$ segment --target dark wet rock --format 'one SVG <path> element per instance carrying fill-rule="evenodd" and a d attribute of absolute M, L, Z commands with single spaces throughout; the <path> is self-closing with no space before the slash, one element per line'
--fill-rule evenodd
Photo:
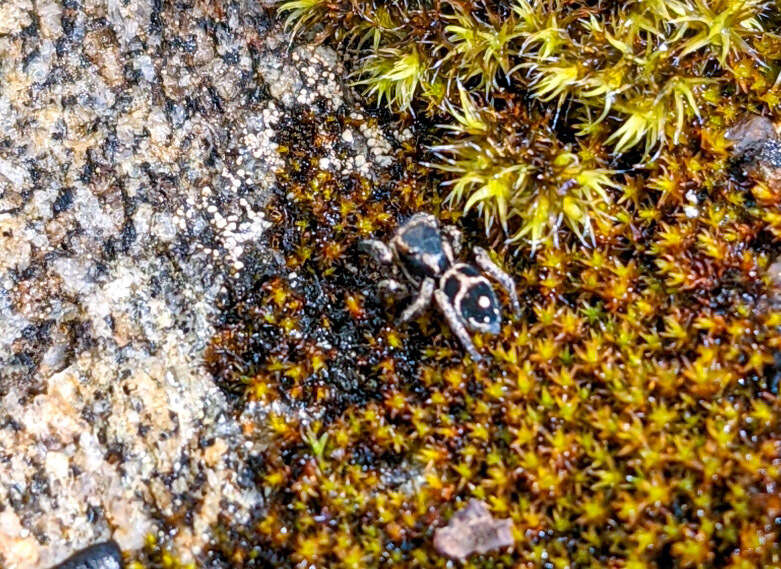
<path fill-rule="evenodd" d="M 771 140 L 776 137 L 776 131 L 772 122 L 768 117 L 754 115 L 739 120 L 735 125 L 728 130 L 726 137 L 733 141 L 733 153 L 737 156 L 742 157 L 755 156 L 760 152 L 766 141 Z"/>
<path fill-rule="evenodd" d="M 727 132 L 727 138 L 733 141 L 733 156 L 743 169 L 745 174 L 768 185 L 774 191 L 781 191 L 781 138 L 774 123 L 767 117 L 753 115 L 741 120 Z"/>
<path fill-rule="evenodd" d="M 100 543 L 91 546 L 74 554 L 51 569 L 122 569 L 124 565 L 122 555 L 116 543 L 112 541 Z"/>
<path fill-rule="evenodd" d="M 777 396 L 779 395 L 779 388 L 781 385 L 781 349 L 773 354 L 773 361 L 767 366 L 765 376 L 767 389 L 772 395 Z"/>

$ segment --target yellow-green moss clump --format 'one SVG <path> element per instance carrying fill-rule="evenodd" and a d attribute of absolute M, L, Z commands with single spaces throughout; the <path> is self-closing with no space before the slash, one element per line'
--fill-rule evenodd
<path fill-rule="evenodd" d="M 233 567 L 444 567 L 448 561 L 433 549 L 432 532 L 473 497 L 486 501 L 494 517 L 512 519 L 515 538 L 513 550 L 469 558 L 466 567 L 624 568 L 711 567 L 781 567 L 780 529 L 781 431 L 779 398 L 781 313 L 772 307 L 771 284 L 765 274 L 781 236 L 780 198 L 762 186 L 730 176 L 723 146 L 709 143 L 696 153 L 681 147 L 649 182 L 631 176 L 612 218 L 605 220 L 598 247 L 569 244 L 540 250 L 533 259 L 504 262 L 518 282 L 526 314 L 517 321 L 507 321 L 498 337 L 475 337 L 477 348 L 490 357 L 480 367 L 468 362 L 436 311 L 423 315 L 416 323 L 397 329 L 392 320 L 404 303 L 384 305 L 375 295 L 378 277 L 353 245 L 366 235 L 387 236 L 406 214 L 438 206 L 404 148 L 397 158 L 404 167 L 377 182 L 320 171 L 318 159 L 335 141 L 311 136 L 308 127 L 285 124 L 279 129 L 288 160 L 270 216 L 275 222 L 269 242 L 287 257 L 282 265 L 247 274 L 226 296 L 223 327 L 211 344 L 209 363 L 220 385 L 255 412 L 243 415 L 242 428 L 266 450 L 252 460 L 253 483 L 267 496 L 266 507 L 241 528 L 227 516 L 213 558 Z M 345 117 L 307 115 L 302 122 L 340 123 Z M 684 196 L 696 194 L 696 206 Z"/>
<path fill-rule="evenodd" d="M 427 119 L 441 140 L 430 153 L 400 147 L 397 166 L 377 181 L 323 172 L 317 164 L 337 140 L 311 134 L 350 122 L 346 117 L 308 115 L 277 130 L 287 161 L 273 208 L 270 244 L 286 257 L 276 268 L 261 264 L 231 285 L 222 308 L 224 322 L 211 344 L 208 363 L 225 391 L 234 394 L 245 432 L 264 450 L 250 461 L 254 484 L 268 499 L 250 523 L 238 528 L 227 515 L 211 562 L 250 567 L 447 567 L 432 543 L 433 533 L 472 498 L 484 501 L 495 518 L 512 520 L 515 542 L 512 549 L 471 557 L 465 567 L 658 569 L 700 567 L 781 568 L 781 310 L 767 268 L 781 252 L 781 198 L 776 185 L 745 178 L 730 158 L 725 132 L 744 111 L 778 116 L 779 9 L 773 2 L 700 0 L 381 3 L 301 0 L 283 5 L 292 26 L 316 30 L 356 51 L 356 79 L 385 106 Z M 483 220 L 493 232 L 495 254 L 517 281 L 525 315 L 506 320 L 498 337 L 474 337 L 487 361 L 473 365 L 434 310 L 402 328 L 392 324 L 404 303 L 382 303 L 376 296 L 378 276 L 354 246 L 364 236 L 386 238 L 406 215 L 423 209 L 463 226 L 469 242 L 485 244 Z M 444 193 L 429 186 L 427 161 L 445 180 Z M 482 214 L 478 228 L 462 208 Z M 509 236 L 515 245 L 497 248 Z"/>
<path fill-rule="evenodd" d="M 591 238 L 597 218 L 605 215 L 626 181 L 623 167 L 641 162 L 646 165 L 676 147 L 700 148 L 704 133 L 734 119 L 734 112 L 769 110 L 779 107 L 779 63 L 781 59 L 781 11 L 778 1 L 758 0 L 629 0 L 621 2 L 562 0 L 372 2 L 357 0 L 292 0 L 280 3 L 290 28 L 317 27 L 355 54 L 355 79 L 368 95 L 394 110 L 417 113 L 443 124 L 438 163 L 452 187 L 449 197 L 453 205 L 481 209 L 488 229 L 500 226 L 511 239 L 537 244 L 554 242 L 563 223 L 583 238 Z"/>
<path fill-rule="evenodd" d="M 153 534 L 149 534 L 146 538 L 143 548 L 136 553 L 134 558 L 130 562 L 126 564 L 126 569 L 195 569 L 196 566 L 194 562 L 185 563 Z"/>

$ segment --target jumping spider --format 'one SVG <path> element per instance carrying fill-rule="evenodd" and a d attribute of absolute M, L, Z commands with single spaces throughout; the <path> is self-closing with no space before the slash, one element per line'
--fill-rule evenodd
<path fill-rule="evenodd" d="M 499 303 L 489 281 L 472 265 L 454 260 L 461 250 L 461 232 L 453 226 L 440 227 L 436 218 L 430 214 L 417 213 L 398 229 L 388 245 L 375 239 L 360 241 L 359 248 L 383 264 L 399 267 L 409 284 L 418 289 L 417 297 L 402 313 L 400 321 L 405 322 L 417 316 L 430 305 L 432 297 L 444 315 L 450 327 L 472 359 L 476 361 L 481 359 L 469 335 L 469 331 L 496 334 L 500 331 L 501 319 Z M 520 315 L 521 310 L 513 280 L 492 261 L 486 251 L 479 247 L 474 247 L 473 251 L 476 263 L 482 270 L 497 281 L 508 294 L 515 316 Z M 384 279 L 378 285 L 387 292 L 396 295 L 407 292 L 407 288 L 396 279 Z"/>

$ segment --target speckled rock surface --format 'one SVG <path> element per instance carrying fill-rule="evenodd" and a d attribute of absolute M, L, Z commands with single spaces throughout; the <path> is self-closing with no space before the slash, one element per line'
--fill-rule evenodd
<path fill-rule="evenodd" d="M 750 115 L 740 120 L 726 135 L 734 142 L 733 155 L 740 164 L 745 174 L 757 181 L 766 185 L 773 191 L 781 191 L 781 137 L 778 126 L 773 123 L 769 118 L 755 115 Z"/>
<path fill-rule="evenodd" d="M 264 5 L 255 2 L 162 4 L 151 0 L 7 0 L 0 2 L 0 565 L 6 569 L 48 567 L 78 549 L 111 536 L 127 551 L 140 547 L 147 532 L 165 531 L 185 557 L 204 548 L 217 513 L 229 513 L 239 520 L 262 502 L 255 489 L 242 484 L 240 472 L 250 453 L 223 397 L 202 365 L 203 351 L 211 335 L 215 301 L 224 282 L 244 270 L 247 253 L 263 259 L 264 208 L 281 162 L 275 142 L 275 125 L 304 106 L 330 110 L 345 105 L 340 68 L 333 51 L 309 46 L 294 47 L 274 26 Z M 368 127 L 342 133 L 355 152 L 347 158 L 324 158 L 323 168 L 358 171 L 365 175 L 388 163 L 388 142 Z"/>

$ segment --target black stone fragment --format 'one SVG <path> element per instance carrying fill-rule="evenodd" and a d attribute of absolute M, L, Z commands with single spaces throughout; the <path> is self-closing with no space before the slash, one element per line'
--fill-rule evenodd
<path fill-rule="evenodd" d="M 751 115 L 739 121 L 731 128 L 726 133 L 726 139 L 733 141 L 733 156 L 738 159 L 749 161 L 755 160 L 762 151 L 765 143 L 776 138 L 776 133 L 772 121 L 766 117 Z"/>
<path fill-rule="evenodd" d="M 781 191 L 781 136 L 777 130 L 775 124 L 769 118 L 755 115 L 751 115 L 739 121 L 727 131 L 726 138 L 732 141 L 732 165 L 738 179 L 747 178 L 754 181 L 766 184 L 772 193 Z"/>
<path fill-rule="evenodd" d="M 768 366 L 765 374 L 768 391 L 776 396 L 779 394 L 779 386 L 781 383 L 781 351 L 775 351 L 774 356 L 773 363 Z"/>
<path fill-rule="evenodd" d="M 123 569 L 123 561 L 121 552 L 115 541 L 107 541 L 90 546 L 76 553 L 51 569 Z"/>

